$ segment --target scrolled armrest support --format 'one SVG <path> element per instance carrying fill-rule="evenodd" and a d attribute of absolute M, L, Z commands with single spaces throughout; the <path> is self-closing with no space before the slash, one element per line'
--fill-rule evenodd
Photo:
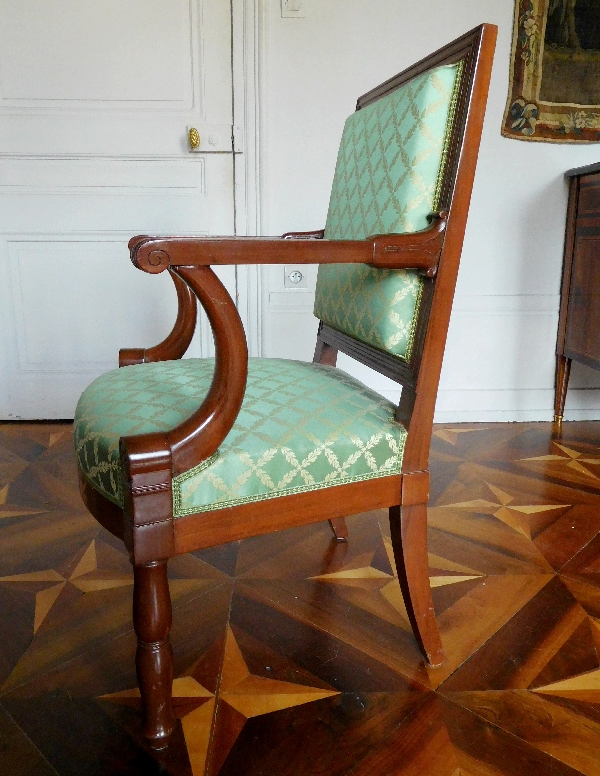
<path fill-rule="evenodd" d="M 161 454 L 156 450 L 157 434 L 144 434 L 122 441 L 130 480 L 135 481 L 136 475 L 154 470 L 154 461 L 160 461 L 157 471 L 165 470 L 163 447 L 167 445 L 171 457 L 170 470 L 173 477 L 192 468 L 208 458 L 215 452 L 233 425 L 242 405 L 248 371 L 248 352 L 243 326 L 234 303 L 226 289 L 210 267 L 179 267 L 176 274 L 194 291 L 209 318 L 215 341 L 215 370 L 208 394 L 198 409 L 178 426 L 161 435 Z M 135 455 L 127 454 L 130 449 L 135 449 Z"/>
<path fill-rule="evenodd" d="M 208 394 L 197 411 L 167 434 L 172 452 L 174 476 L 188 470 L 207 458 L 215 452 L 231 428 L 239 412 L 245 392 L 248 364 L 248 354 L 244 329 L 235 303 L 219 279 L 210 267 L 198 266 L 194 267 L 179 267 L 176 271 L 197 296 L 208 317 L 214 336 L 216 357 L 214 374 Z"/>
<path fill-rule="evenodd" d="M 133 348 L 119 350 L 119 367 L 136 364 L 168 360 L 175 360 L 181 358 L 188 349 L 195 330 L 197 317 L 196 297 L 186 283 L 174 272 L 169 272 L 176 289 L 178 304 L 178 312 L 174 327 L 164 341 L 149 349 Z"/>
<path fill-rule="evenodd" d="M 189 470 L 215 453 L 236 419 L 244 397 L 247 375 L 247 349 L 243 327 L 235 305 L 227 291 L 210 267 L 178 267 L 177 272 L 180 281 L 191 288 L 200 301 L 208 317 L 214 334 L 216 355 L 213 377 L 208 393 L 196 411 L 184 421 L 167 432 L 156 432 L 120 438 L 120 453 L 125 480 L 124 511 L 128 519 L 124 525 L 124 538 L 136 565 L 170 557 L 176 553 L 173 513 L 172 481 L 175 476 Z"/>

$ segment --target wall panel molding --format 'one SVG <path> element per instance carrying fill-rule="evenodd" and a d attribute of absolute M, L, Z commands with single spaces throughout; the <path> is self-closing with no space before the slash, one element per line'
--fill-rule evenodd
<path fill-rule="evenodd" d="M 158 341 L 167 333 L 175 315 L 176 305 L 168 277 L 158 279 L 158 283 L 147 283 L 154 278 L 132 271 L 126 260 L 128 235 L 97 234 L 77 237 L 71 235 L 48 235 L 43 239 L 8 239 L 7 246 L 16 352 L 15 376 L 25 373 L 44 373 L 97 374 L 115 367 L 119 346 L 129 338 L 146 340 L 141 346 Z M 146 296 L 145 315 L 133 304 L 127 304 L 127 298 L 133 303 L 141 294 Z M 115 288 L 119 288 L 119 296 L 115 297 Z"/>
<path fill-rule="evenodd" d="M 136 195 L 140 193 L 165 195 L 172 194 L 206 194 L 206 160 L 199 154 L 192 159 L 177 157 L 132 157 L 125 159 L 114 157 L 93 158 L 71 156 L 66 161 L 64 157 L 50 156 L 0 157 L 0 191 L 15 193 L 51 193 L 56 190 L 65 193 L 79 193 L 83 191 L 102 194 L 129 193 Z"/>
<path fill-rule="evenodd" d="M 553 413 L 554 352 L 559 300 L 558 294 L 508 295 L 459 295 L 455 297 L 436 410 L 436 422 L 505 422 L 517 420 L 551 420 Z M 316 324 L 312 311 L 314 297 L 312 291 L 270 291 L 265 313 L 269 327 L 269 356 L 311 359 Z M 565 415 L 567 419 L 596 418 L 600 410 L 600 374 L 574 364 Z M 340 355 L 339 366 L 396 403 L 401 391 L 393 382 Z M 271 279 L 271 289 L 277 286 Z"/>
<path fill-rule="evenodd" d="M 37 156 L 44 153 L 67 156 L 94 155 L 99 156 L 188 155 L 187 125 L 200 129 L 202 152 L 232 152 L 231 89 L 231 18 L 229 4 L 192 0 L 106 0 L 101 5 L 73 0 L 49 0 L 45 3 L 0 3 L 0 147 L 5 154 Z"/>
<path fill-rule="evenodd" d="M 265 10 L 263 0 L 232 0 L 233 51 L 233 84 L 234 124 L 237 140 L 234 146 L 235 186 L 235 234 L 240 235 L 263 235 L 262 209 L 263 197 L 261 193 L 264 182 L 264 157 L 261 151 L 263 97 L 264 93 L 265 51 Z M 238 266 L 236 272 L 238 293 L 237 302 L 246 330 L 249 352 L 251 356 L 263 355 L 262 291 L 264 280 L 264 269 L 260 266 Z"/>
<path fill-rule="evenodd" d="M 77 0 L 50 1 L 45 3 L 15 4 L 6 2 L 0 9 L 0 68 L 3 73 L 0 98 L 0 111 L 37 112 L 77 111 L 94 109 L 124 114 L 150 108 L 154 111 L 190 110 L 202 98 L 197 87 L 202 82 L 194 75 L 203 69 L 194 29 L 198 27 L 199 3 L 195 0 L 172 0 L 166 5 L 158 0 L 104 0 L 103 4 L 82 3 Z M 138 35 L 131 35 L 132 28 L 138 31 Z"/>

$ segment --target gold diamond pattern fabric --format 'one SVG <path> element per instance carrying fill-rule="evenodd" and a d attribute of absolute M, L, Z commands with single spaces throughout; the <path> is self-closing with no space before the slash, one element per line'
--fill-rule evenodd
<path fill-rule="evenodd" d="M 250 359 L 246 394 L 237 420 L 215 456 L 173 480 L 174 514 L 179 516 L 400 473 L 406 430 L 394 420 L 395 405 L 342 371 L 328 366 L 278 359 Z M 123 487 L 118 445 L 120 436 L 167 430 L 191 414 L 208 391 L 214 367 L 212 359 L 189 359 L 124 367 L 101 376 L 83 393 L 77 408 L 74 426 L 74 440 L 77 460 L 90 484 L 114 503 L 123 504 Z"/>
<path fill-rule="evenodd" d="M 462 63 L 437 68 L 417 77 L 385 97 L 351 115 L 346 122 L 339 151 L 325 231 L 326 239 L 363 239 L 375 234 L 414 232 L 428 227 L 427 217 L 435 210 L 447 151 L 447 142 L 452 124 Z M 362 265 L 322 265 L 319 269 L 314 312 L 325 323 L 366 343 L 406 360 L 410 359 L 423 281 L 417 272 L 409 270 L 381 270 Z"/>

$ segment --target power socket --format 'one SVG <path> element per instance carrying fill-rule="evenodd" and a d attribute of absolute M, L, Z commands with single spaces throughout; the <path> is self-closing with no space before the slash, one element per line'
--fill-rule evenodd
<path fill-rule="evenodd" d="M 308 280 L 306 268 L 304 265 L 289 265 L 284 267 L 284 287 L 287 289 L 308 289 Z"/>
<path fill-rule="evenodd" d="M 306 15 L 306 4 L 307 0 L 281 0 L 281 14 L 282 18 L 304 18 Z"/>

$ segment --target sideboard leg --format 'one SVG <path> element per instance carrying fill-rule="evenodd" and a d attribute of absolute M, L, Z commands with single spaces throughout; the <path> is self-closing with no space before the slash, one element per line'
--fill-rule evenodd
<path fill-rule="evenodd" d="M 558 353 L 556 364 L 555 393 L 554 422 L 560 426 L 563 420 L 566 397 L 572 360 Z"/>

